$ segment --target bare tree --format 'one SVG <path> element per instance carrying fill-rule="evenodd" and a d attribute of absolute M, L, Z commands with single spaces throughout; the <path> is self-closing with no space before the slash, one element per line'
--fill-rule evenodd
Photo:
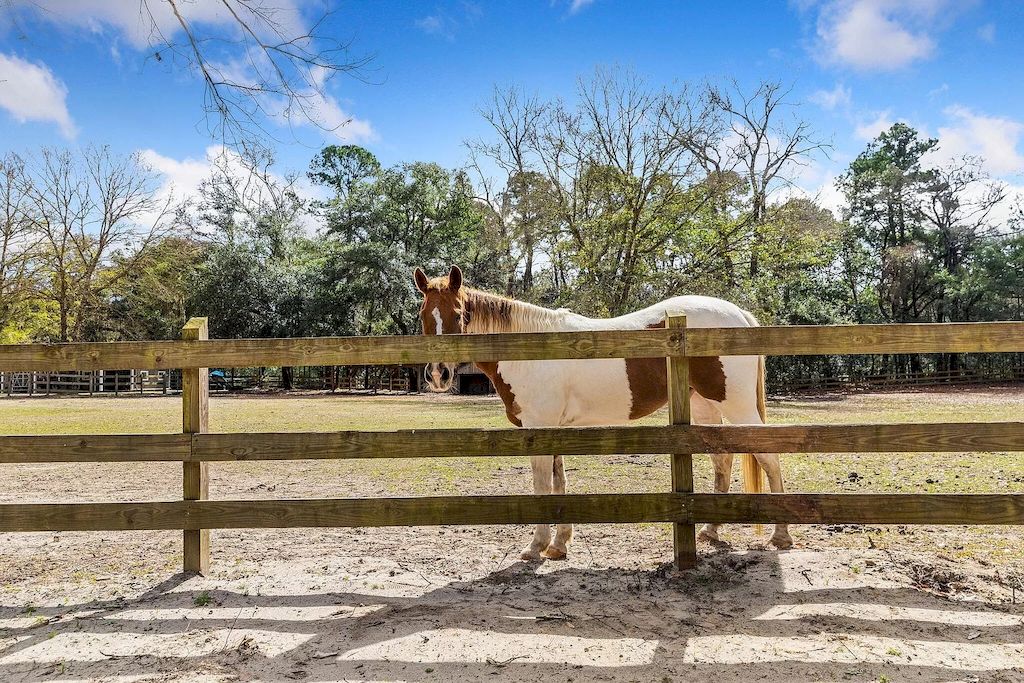
<path fill-rule="evenodd" d="M 748 218 L 752 231 L 752 247 L 748 273 L 752 278 L 758 274 L 758 248 L 761 228 L 767 220 L 769 198 L 774 189 L 791 184 L 794 167 L 806 165 L 816 154 L 829 151 L 831 146 L 817 138 L 808 123 L 794 115 L 792 102 L 786 101 L 791 92 L 777 82 L 763 81 L 751 92 L 745 90 L 734 79 L 726 86 L 706 85 L 706 96 L 711 108 L 719 114 L 717 124 L 699 129 L 713 131 L 712 135 L 693 140 L 692 150 L 710 172 L 735 171 L 740 173 L 748 183 L 751 199 Z"/>
<path fill-rule="evenodd" d="M 153 244 L 168 232 L 172 198 L 158 198 L 156 177 L 141 162 L 137 155 L 118 157 L 105 147 L 88 147 L 78 154 L 65 150 L 44 149 L 36 163 L 31 184 L 32 217 L 41 240 L 40 255 L 48 276 L 41 293 L 59 309 L 59 341 L 80 341 L 88 323 L 95 322 L 104 295 L 134 271 L 134 267 Z"/>
<path fill-rule="evenodd" d="M 545 240 L 555 279 L 564 282 L 571 270 L 595 299 L 581 303 L 587 309 L 606 312 L 621 312 L 635 299 L 642 275 L 663 250 L 671 225 L 666 216 L 698 178 L 702 170 L 688 143 L 700 135 L 690 127 L 704 118 L 686 110 L 700 106 L 687 86 L 672 89 L 651 87 L 630 70 L 598 69 L 592 77 L 578 80 L 578 103 L 574 108 L 560 100 L 541 102 L 514 90 L 498 91 L 483 116 L 498 134 L 498 143 L 471 143 L 472 150 L 492 160 L 506 175 L 502 199 L 519 196 L 508 216 L 518 224 L 511 232 L 532 238 L 519 243 L 532 245 L 535 234 L 525 230 L 542 213 L 550 222 Z"/>

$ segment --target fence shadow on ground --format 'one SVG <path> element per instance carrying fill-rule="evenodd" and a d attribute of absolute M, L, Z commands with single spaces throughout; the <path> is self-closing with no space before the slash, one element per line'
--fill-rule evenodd
<path fill-rule="evenodd" d="M 44 605 L 28 616 L 21 608 L 0 608 L 0 680 L 51 680 L 113 677 L 144 673 L 170 678 L 201 674 L 212 679 L 328 681 L 351 679 L 390 680 L 708 680 L 885 680 L 1015 680 L 1024 670 L 1006 668 L 1024 662 L 1024 610 L 1017 606 L 954 602 L 893 581 L 866 581 L 851 572 L 845 581 L 830 580 L 825 564 L 837 562 L 835 554 L 799 552 L 797 557 L 758 551 L 739 553 L 719 548 L 693 572 L 681 576 L 666 566 L 646 571 L 516 563 L 478 578 L 433 586 L 427 577 L 406 596 L 382 595 L 380 590 L 258 595 L 217 588 L 205 592 L 200 606 L 186 576 L 174 576 L 135 598 L 71 605 Z"/>

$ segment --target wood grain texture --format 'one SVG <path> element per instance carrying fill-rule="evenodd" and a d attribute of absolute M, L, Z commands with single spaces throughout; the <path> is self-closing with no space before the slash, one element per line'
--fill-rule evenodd
<path fill-rule="evenodd" d="M 0 464 L 16 463 L 95 462 L 133 462 L 137 461 L 170 462 L 190 460 L 191 454 L 191 436 L 182 434 L 149 434 L 137 435 L 0 436 Z"/>
<path fill-rule="evenodd" d="M 512 428 L 326 432 L 169 434 L 135 435 L 0 436 L 0 463 L 63 462 L 112 462 L 175 461 L 218 462 L 284 460 L 468 457 L 547 455 L 581 455 L 740 452 L 817 453 L 902 452 L 1024 452 L 1024 422 L 961 423 L 810 425 L 683 425 L 518 429 Z"/>
<path fill-rule="evenodd" d="M 191 435 L 208 431 L 209 409 L 209 373 L 206 367 L 182 369 L 182 405 L 183 433 Z M 183 531 L 183 571 L 204 574 L 209 572 L 210 554 L 210 529 L 191 529 Z M 183 501 L 205 500 L 209 498 L 209 465 L 205 462 L 196 462 L 191 460 L 183 464 Z M 208 340 L 208 318 L 191 318 L 182 329 L 182 339 L 189 342 Z"/>
<path fill-rule="evenodd" d="M 1024 352 L 1024 322 L 985 322 L 981 323 L 942 323 L 832 326 L 775 326 L 744 328 L 689 328 L 686 334 L 686 354 L 691 356 L 759 355 L 881 354 L 956 352 Z"/>
<path fill-rule="evenodd" d="M 691 421 L 689 365 L 688 358 L 681 356 L 673 356 L 666 359 L 669 421 L 669 425 L 689 425 Z M 674 563 L 678 569 L 689 569 L 697 564 L 696 531 L 693 524 L 673 523 L 673 541 Z M 693 452 L 677 449 L 670 451 L 671 488 L 674 493 L 692 493 L 694 489 L 693 474 Z M 686 316 L 670 316 L 665 324 L 668 329 L 686 330 Z"/>
<path fill-rule="evenodd" d="M 165 368 L 409 364 L 443 361 L 457 362 L 515 360 L 656 357 L 683 353 L 683 338 L 680 332 L 664 329 L 646 330 L 464 335 L 293 338 L 285 339 L 246 339 L 195 341 L 113 342 L 109 343 L 0 345 L 0 371 L 47 370 L 84 370 L 126 368 Z"/>
<path fill-rule="evenodd" d="M 109 503 L 0 504 L 0 532 L 45 531 L 202 529 L 221 528 L 354 527 L 564 523 L 714 522 L 719 523 L 825 523 L 963 525 L 1024 525 L 1024 494 L 709 494 L 655 493 L 639 494 L 541 495 L 358 499 L 190 501 Z"/>
<path fill-rule="evenodd" d="M 742 452 L 788 453 L 1024 451 L 1024 422 L 1002 422 L 998 423 L 824 425 L 697 425 L 455 430 L 440 429 L 363 432 L 240 434 L 207 434 L 194 436 L 192 457 L 199 461 L 248 461 L 294 459 L 347 459 L 413 457 L 467 457 L 549 455 L 580 455 Z"/>
<path fill-rule="evenodd" d="M 1015 525 L 1024 524 L 1024 494 L 695 494 L 685 504 L 689 515 L 698 520 L 716 523 L 751 523 L 844 524 Z"/>
<path fill-rule="evenodd" d="M 682 502 L 674 493 L 651 494 L 536 495 L 363 499 L 184 501 L 133 503 L 23 504 L 0 505 L 0 531 L 45 531 L 318 527 L 423 526 L 447 524 L 502 524 L 644 522 L 668 522 L 683 516 Z"/>

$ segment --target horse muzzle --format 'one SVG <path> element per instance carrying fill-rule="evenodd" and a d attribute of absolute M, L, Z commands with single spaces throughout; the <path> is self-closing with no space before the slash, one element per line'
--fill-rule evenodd
<path fill-rule="evenodd" d="M 454 382 L 455 372 L 457 365 L 452 363 L 428 363 L 424 369 L 424 377 L 427 388 L 432 392 L 439 393 L 447 392 L 451 389 Z"/>

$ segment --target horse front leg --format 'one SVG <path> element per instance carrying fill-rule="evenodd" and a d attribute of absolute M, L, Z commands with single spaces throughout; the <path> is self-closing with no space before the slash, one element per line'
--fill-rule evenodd
<path fill-rule="evenodd" d="M 540 555 L 545 558 L 555 560 L 564 559 L 567 554 L 567 543 L 571 540 L 573 532 L 573 524 L 557 524 L 555 538 Z M 553 456 L 553 494 L 566 494 L 566 478 L 563 455 Z"/>
<path fill-rule="evenodd" d="M 552 493 L 553 483 L 553 456 L 531 456 L 531 463 L 533 475 L 534 493 L 544 495 Z M 551 543 L 551 530 L 549 524 L 545 523 L 536 525 L 533 541 L 522 553 L 521 558 L 528 561 L 535 561 L 541 559 L 543 553 Z"/>

